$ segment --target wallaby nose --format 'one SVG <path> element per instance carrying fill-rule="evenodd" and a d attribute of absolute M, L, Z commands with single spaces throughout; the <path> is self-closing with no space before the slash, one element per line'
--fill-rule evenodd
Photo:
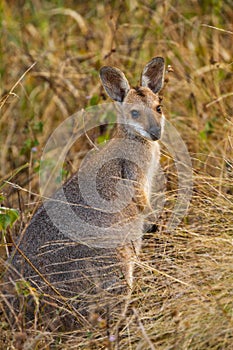
<path fill-rule="evenodd" d="M 161 137 L 161 128 L 159 127 L 151 127 L 149 132 L 152 140 L 155 141 L 160 139 Z"/>

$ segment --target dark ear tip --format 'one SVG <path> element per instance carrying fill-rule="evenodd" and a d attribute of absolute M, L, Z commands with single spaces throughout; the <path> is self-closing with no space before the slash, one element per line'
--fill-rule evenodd
<path fill-rule="evenodd" d="M 99 72 L 100 76 L 106 72 L 110 67 L 106 66 L 102 66 L 104 67 L 101 67 Z"/>
<path fill-rule="evenodd" d="M 158 56 L 154 57 L 151 61 L 151 62 L 155 62 L 159 63 L 164 64 L 165 62 L 164 58 L 160 56 Z"/>

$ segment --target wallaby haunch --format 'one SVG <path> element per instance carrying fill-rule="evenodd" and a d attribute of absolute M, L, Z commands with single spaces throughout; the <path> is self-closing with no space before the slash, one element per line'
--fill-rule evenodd
<path fill-rule="evenodd" d="M 127 291 L 131 289 L 133 281 L 133 261 L 138 258 L 145 219 L 151 209 L 150 202 L 153 179 L 159 164 L 160 152 L 157 140 L 161 137 L 163 131 L 164 117 L 161 107 L 159 93 L 163 86 L 165 66 L 163 57 L 155 57 L 147 64 L 142 72 L 140 86 L 131 89 L 125 76 L 118 68 L 103 66 L 100 71 L 100 78 L 107 94 L 116 102 L 117 116 L 116 130 L 114 136 L 99 152 L 95 152 L 82 166 L 79 172 L 64 184 L 62 188 L 66 198 L 66 202 L 60 201 L 61 192 L 57 191 L 52 198 L 43 204 L 34 215 L 18 245 L 18 249 L 10 260 L 11 266 L 9 270 L 13 272 L 14 280 L 22 278 L 29 282 L 31 286 L 42 292 L 48 299 L 65 302 L 70 305 L 75 300 L 75 307 L 83 317 L 88 313 L 86 309 L 92 306 L 102 309 L 107 303 L 111 309 L 112 295 L 126 295 Z M 109 203 L 109 211 L 98 205 L 98 201 L 91 205 L 92 198 L 88 198 L 88 203 L 80 188 L 80 179 L 85 179 L 86 183 L 92 181 L 91 177 L 96 167 L 99 163 L 103 164 L 96 176 L 96 191 L 104 203 Z M 67 204 L 72 210 L 73 214 L 81 221 L 88 224 L 87 229 L 82 227 L 72 227 L 73 233 L 77 233 L 77 239 L 72 239 L 66 230 L 72 218 L 66 216 Z M 53 223 L 53 215 L 56 219 L 61 216 L 61 228 Z M 119 150 L 123 144 L 125 151 Z"/>

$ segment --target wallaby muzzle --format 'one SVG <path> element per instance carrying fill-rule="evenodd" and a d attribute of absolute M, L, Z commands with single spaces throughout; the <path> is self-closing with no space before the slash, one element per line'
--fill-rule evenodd
<path fill-rule="evenodd" d="M 157 126 L 154 126 L 150 128 L 148 132 L 152 140 L 155 141 L 159 140 L 161 137 L 161 127 Z"/>

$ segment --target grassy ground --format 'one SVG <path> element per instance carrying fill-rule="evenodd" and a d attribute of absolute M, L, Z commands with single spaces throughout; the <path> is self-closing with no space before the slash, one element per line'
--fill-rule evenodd
<path fill-rule="evenodd" d="M 4 313 L 0 315 L 0 349 L 7 349 L 129 349 L 178 349 L 207 350 L 232 349 L 233 339 L 233 125 L 232 55 L 233 51 L 232 1 L 208 0 L 201 1 L 140 1 L 136 0 L 96 2 L 66 1 L 26 1 L 1 1 L 1 63 L 0 165 L 0 191 L 2 206 L 19 210 L 20 215 L 17 221 L 4 230 L 0 246 L 1 260 L 1 271 L 4 272 L 3 263 L 11 246 L 11 235 L 16 236 L 25 227 L 34 209 L 38 191 L 38 172 L 42 150 L 51 132 L 68 116 L 81 109 L 105 101 L 105 95 L 99 81 L 98 72 L 101 65 L 113 65 L 123 70 L 133 85 L 137 84 L 142 67 L 154 56 L 162 55 L 173 68 L 165 88 L 163 105 L 167 118 L 176 128 L 187 145 L 193 164 L 193 195 L 189 210 L 182 222 L 172 234 L 164 231 L 165 218 L 171 209 L 176 197 L 177 174 L 172 157 L 163 146 L 162 166 L 167 178 L 167 205 L 159 222 L 159 232 L 145 236 L 141 259 L 137 264 L 133 297 L 134 310 L 125 317 L 118 341 L 108 341 L 106 325 L 92 333 L 71 332 L 64 334 L 49 332 L 41 327 L 26 330 L 21 322 L 12 330 Z M 77 168 L 81 158 L 89 146 L 88 140 L 83 138 L 70 151 L 64 173 L 72 174 Z M 94 135 L 94 141 L 98 142 L 98 134 Z"/>

